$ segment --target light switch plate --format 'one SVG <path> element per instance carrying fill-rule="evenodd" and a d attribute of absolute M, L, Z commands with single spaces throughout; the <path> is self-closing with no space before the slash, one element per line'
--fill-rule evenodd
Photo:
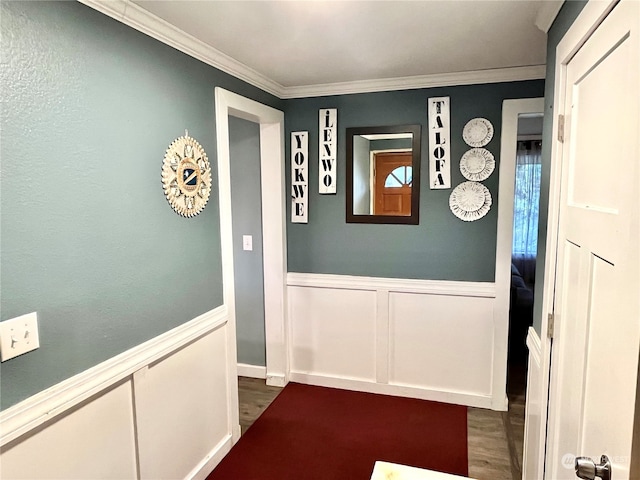
<path fill-rule="evenodd" d="M 39 336 L 37 320 L 37 312 L 33 312 L 6 321 L 0 322 L 0 358 L 2 362 L 36 349 L 39 348 Z"/>
<path fill-rule="evenodd" d="M 248 251 L 252 251 L 252 235 L 243 235 L 243 250 Z"/>

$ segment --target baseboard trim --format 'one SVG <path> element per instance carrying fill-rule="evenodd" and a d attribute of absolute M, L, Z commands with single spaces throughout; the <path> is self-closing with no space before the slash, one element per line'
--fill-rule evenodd
<path fill-rule="evenodd" d="M 266 383 L 268 386 L 272 386 L 283 387 L 287 384 L 287 380 L 285 376 L 283 375 L 275 375 L 267 374 L 266 377 Z"/>
<path fill-rule="evenodd" d="M 402 279 L 358 276 L 327 274 L 299 273 L 287 273 L 287 285 L 292 286 L 360 290 L 385 290 L 396 293 L 410 293 L 495 298 L 495 282 L 471 282 L 434 280 Z"/>
<path fill-rule="evenodd" d="M 262 379 L 266 379 L 266 367 L 241 363 L 238 363 L 237 368 L 238 376 Z"/>
<path fill-rule="evenodd" d="M 228 319 L 227 307 L 222 305 L 197 317 L 190 321 L 76 375 L 32 396 L 0 413 L 0 447 L 70 409 L 92 396 L 104 391 L 139 370 L 167 356 L 191 342 L 226 324 Z"/>
<path fill-rule="evenodd" d="M 290 381 L 304 384 L 343 389 L 372 393 L 398 396 L 475 407 L 491 409 L 495 408 L 492 403 L 492 397 L 488 395 L 473 394 L 461 392 L 444 391 L 406 385 L 394 384 L 381 384 L 368 381 L 299 372 L 290 372 Z"/>
<path fill-rule="evenodd" d="M 185 478 L 185 480 L 205 480 L 208 476 L 220 462 L 229 452 L 233 445 L 232 435 L 228 435 L 212 449 L 212 450 Z"/>

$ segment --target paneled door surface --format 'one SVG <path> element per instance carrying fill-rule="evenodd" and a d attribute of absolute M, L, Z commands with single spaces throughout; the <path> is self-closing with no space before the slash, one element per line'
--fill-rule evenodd
<path fill-rule="evenodd" d="M 639 43 L 640 1 L 622 1 L 611 11 L 566 66 L 564 141 L 561 154 L 562 172 L 554 309 L 556 332 L 553 342 L 547 458 L 545 477 L 549 479 L 575 479 L 574 456 L 588 456 L 598 464 L 603 454 L 611 460 L 611 479 L 616 480 L 628 479 L 630 462 L 640 339 L 640 247 L 639 224 L 640 195 L 639 112 L 640 108 Z"/>

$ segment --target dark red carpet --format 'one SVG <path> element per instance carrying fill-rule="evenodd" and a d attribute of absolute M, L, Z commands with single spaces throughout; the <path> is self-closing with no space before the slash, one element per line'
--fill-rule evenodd
<path fill-rule="evenodd" d="M 467 447 L 467 407 L 412 399 L 289 383 L 263 414 L 251 427 L 210 475 L 207 480 L 318 480 L 369 480 L 376 460 L 381 460 L 466 476 L 468 472 Z"/>

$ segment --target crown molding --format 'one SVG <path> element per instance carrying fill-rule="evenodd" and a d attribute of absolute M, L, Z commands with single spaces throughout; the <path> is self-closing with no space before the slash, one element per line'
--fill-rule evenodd
<path fill-rule="evenodd" d="M 544 32 L 547 33 L 551 27 L 565 0 L 546 0 L 548 1 L 541 1 L 535 21 L 535 25 Z"/>
<path fill-rule="evenodd" d="M 78 0 L 79 2 L 115 19 L 180 51 L 233 76 L 259 88 L 281 99 L 283 89 L 281 85 L 211 46 L 186 33 L 182 30 L 128 0 Z"/>
<path fill-rule="evenodd" d="M 532 66 L 515 67 L 451 73 L 392 78 L 327 84 L 292 87 L 285 87 L 281 98 L 287 99 L 376 92 L 439 87 L 449 86 L 494 83 L 541 79 L 545 77 L 546 65 L 536 65 Z"/>
<path fill-rule="evenodd" d="M 540 79 L 545 78 L 545 65 L 538 65 L 438 74 L 347 82 L 286 87 L 276 82 L 160 18 L 128 0 L 78 0 L 79 2 L 92 8 L 201 61 L 282 99 L 288 99 L 388 91 L 428 88 L 448 86 L 506 82 Z M 544 2 L 553 4 L 562 2 L 550 1 Z"/>

